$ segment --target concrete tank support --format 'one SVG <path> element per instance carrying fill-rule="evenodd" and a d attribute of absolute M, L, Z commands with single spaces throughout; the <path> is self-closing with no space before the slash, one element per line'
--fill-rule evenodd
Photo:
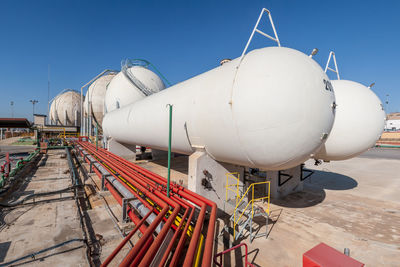
<path fill-rule="evenodd" d="M 228 213 L 233 211 L 235 204 L 230 204 L 225 201 L 226 197 L 226 173 L 239 172 L 241 179 L 240 187 L 243 188 L 244 167 L 234 165 L 226 163 L 219 162 L 210 157 L 205 151 L 206 150 L 199 148 L 194 153 L 189 156 L 188 185 L 188 189 L 211 200 L 217 204 L 218 208 Z"/>
<path fill-rule="evenodd" d="M 136 160 L 136 145 L 129 144 L 123 144 L 116 141 L 112 138 L 108 140 L 108 145 L 107 143 L 108 151 L 109 151 L 119 156 L 129 160 Z"/>
<path fill-rule="evenodd" d="M 276 171 L 270 171 L 266 172 L 266 180 L 271 182 L 270 185 L 270 193 L 272 199 L 278 199 L 283 197 L 292 193 L 298 192 L 303 190 L 303 181 L 301 181 L 301 175 L 302 169 L 301 164 L 297 166 L 286 170 Z"/>

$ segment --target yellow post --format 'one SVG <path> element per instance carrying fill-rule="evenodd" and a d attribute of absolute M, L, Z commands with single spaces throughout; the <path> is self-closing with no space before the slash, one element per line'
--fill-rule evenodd
<path fill-rule="evenodd" d="M 228 178 L 229 180 L 228 175 L 230 174 L 226 174 L 226 202 L 228 199 L 228 188 L 229 184 L 228 181 L 229 181 Z"/>
<path fill-rule="evenodd" d="M 238 173 L 237 181 L 236 186 L 236 196 L 235 203 L 237 206 L 238 202 L 239 198 L 240 198 L 239 191 L 239 186 L 240 174 Z"/>

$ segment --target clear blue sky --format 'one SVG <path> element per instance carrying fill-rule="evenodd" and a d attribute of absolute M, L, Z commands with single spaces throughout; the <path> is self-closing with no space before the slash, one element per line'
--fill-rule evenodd
<path fill-rule="evenodd" d="M 154 63 L 172 83 L 180 82 L 217 66 L 220 59 L 240 56 L 262 7 L 266 7 L 271 11 L 282 45 L 308 53 L 316 46 L 320 52 L 313 58 L 324 67 L 330 50 L 336 51 L 341 78 L 352 80 L 368 85 L 372 82 L 376 82 L 374 90 L 383 102 L 389 93 L 389 111 L 400 111 L 399 77 L 400 73 L 400 1 L 287 1 L 283 0 L 263 1 L 107 1 L 53 1 L 35 1 L 1 0 L 0 8 L 0 117 L 10 117 L 10 100 L 15 102 L 14 116 L 31 118 L 32 110 L 30 99 L 39 99 L 35 113 L 47 113 L 47 69 L 50 64 L 51 98 L 66 87 L 79 90 L 82 85 L 105 68 L 120 69 L 121 60 L 127 58 L 144 58 Z M 271 41 L 258 35 L 250 48 L 275 45 Z M 269 26 L 265 31 L 271 33 Z"/>

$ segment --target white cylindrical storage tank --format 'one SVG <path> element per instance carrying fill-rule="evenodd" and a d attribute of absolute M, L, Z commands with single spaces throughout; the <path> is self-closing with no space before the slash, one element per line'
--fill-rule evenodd
<path fill-rule="evenodd" d="M 291 168 L 305 161 L 321 146 L 330 132 L 334 121 L 334 104 L 335 98 L 328 77 L 317 63 L 306 55 L 294 49 L 279 47 L 270 47 L 251 51 L 243 59 L 239 67 L 239 59 L 235 59 L 207 72 L 192 78 L 123 108 L 106 114 L 103 121 L 103 132 L 118 142 L 148 146 L 156 149 L 167 150 L 168 144 L 168 103 L 173 105 L 172 151 L 187 154 L 193 153 L 196 147 L 203 147 L 215 160 L 244 166 L 257 167 L 264 170 L 277 170 Z"/>
<path fill-rule="evenodd" d="M 136 79 L 153 93 L 157 93 L 165 88 L 165 86 L 163 82 L 157 74 L 146 68 L 141 66 L 134 66 L 127 69 L 126 73 L 122 72 L 122 71 L 115 76 L 108 85 L 105 97 L 105 102 L 106 112 L 109 112 L 118 108 L 120 108 L 135 102 L 146 97 L 145 93 L 144 93 L 133 83 L 131 79 Z"/>
<path fill-rule="evenodd" d="M 382 103 L 372 90 L 361 84 L 356 82 L 345 80 L 333 80 L 332 83 L 335 93 L 337 106 L 336 115 L 333 128 L 326 142 L 318 153 L 316 153 L 315 158 L 327 161 L 334 160 L 345 160 L 356 156 L 374 146 L 376 142 L 379 138 L 383 131 L 385 122 L 385 114 Z"/>
<path fill-rule="evenodd" d="M 73 90 L 67 89 L 62 93 L 55 97 L 52 103 L 53 109 L 55 111 L 51 118 L 55 120 L 58 125 L 69 126 L 75 126 L 75 117 L 80 117 L 81 97 L 79 92 Z M 77 122 L 79 126 L 79 119 Z"/>
<path fill-rule="evenodd" d="M 107 87 L 111 80 L 115 77 L 116 73 L 110 73 L 100 77 L 93 82 L 89 87 L 84 101 L 84 112 L 85 116 L 87 116 L 89 105 L 88 103 L 90 100 L 91 106 L 92 115 L 97 123 L 101 126 L 102 124 L 105 103 L 104 103 Z"/>

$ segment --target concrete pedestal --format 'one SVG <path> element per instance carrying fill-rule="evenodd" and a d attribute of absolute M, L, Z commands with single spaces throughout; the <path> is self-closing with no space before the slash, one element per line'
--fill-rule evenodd
<path fill-rule="evenodd" d="M 301 174 L 302 170 L 301 165 L 289 169 L 280 171 L 267 171 L 267 180 L 271 182 L 271 198 L 278 199 L 283 197 L 289 194 L 303 190 L 303 183 L 301 180 Z"/>
<path fill-rule="evenodd" d="M 155 160 L 168 159 L 168 151 L 158 150 L 152 149 L 152 159 Z M 173 158 L 174 157 L 174 153 L 171 153 L 171 158 Z"/>
<path fill-rule="evenodd" d="M 128 160 L 136 160 L 136 145 L 129 145 L 120 143 L 111 138 L 112 139 L 107 140 L 108 144 L 107 145 L 109 151 L 115 154 Z"/>
<path fill-rule="evenodd" d="M 217 204 L 218 208 L 230 214 L 233 210 L 234 206 L 235 196 L 234 192 L 228 191 L 228 201 L 232 203 L 231 206 L 226 200 L 226 173 L 238 172 L 240 175 L 240 182 L 239 186 L 240 190 L 243 190 L 244 167 L 219 162 L 210 157 L 203 149 L 197 149 L 196 152 L 189 156 L 188 185 L 188 189 L 213 201 Z M 229 184 L 236 183 L 234 179 L 229 180 Z"/>

